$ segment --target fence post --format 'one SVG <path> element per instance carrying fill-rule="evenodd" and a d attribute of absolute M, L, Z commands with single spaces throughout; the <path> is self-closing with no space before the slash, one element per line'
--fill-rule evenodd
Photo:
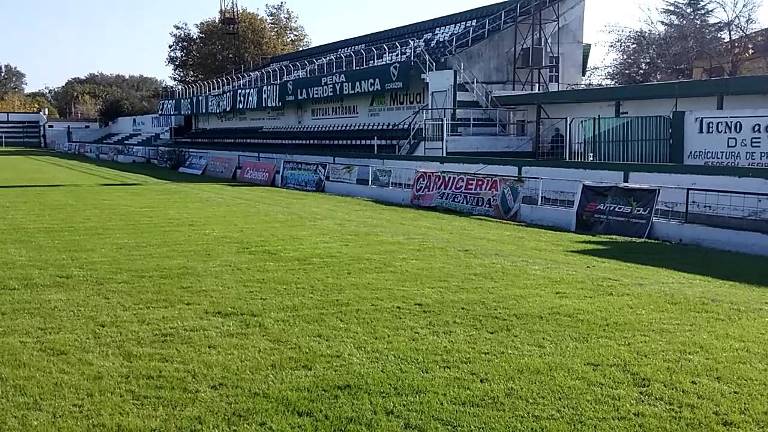
<path fill-rule="evenodd" d="M 674 111 L 672 114 L 671 136 L 670 155 L 669 163 L 680 164 L 684 164 L 685 160 L 685 119 L 686 113 L 683 111 Z"/>

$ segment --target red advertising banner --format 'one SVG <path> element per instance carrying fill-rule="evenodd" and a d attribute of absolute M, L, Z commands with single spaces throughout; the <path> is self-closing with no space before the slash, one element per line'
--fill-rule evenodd
<path fill-rule="evenodd" d="M 270 186 L 273 184 L 276 173 L 276 165 L 272 163 L 247 161 L 242 163 L 241 169 L 238 175 L 238 181 L 265 186 Z"/>
<path fill-rule="evenodd" d="M 214 157 L 209 160 L 205 170 L 205 175 L 222 179 L 231 180 L 234 175 L 238 163 L 237 158 L 219 157 Z"/>
<path fill-rule="evenodd" d="M 411 203 L 417 207 L 444 209 L 472 215 L 492 217 L 503 220 L 514 220 L 519 210 L 522 200 L 521 188 L 524 182 L 510 178 L 446 172 L 426 172 L 422 171 L 417 173 L 414 181 Z"/>

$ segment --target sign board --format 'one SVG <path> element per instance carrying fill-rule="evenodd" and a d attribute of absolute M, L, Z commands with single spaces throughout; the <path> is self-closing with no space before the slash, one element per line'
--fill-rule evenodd
<path fill-rule="evenodd" d="M 334 164 L 329 166 L 328 176 L 328 180 L 332 182 L 348 183 L 353 184 L 357 184 L 357 180 L 359 171 L 359 167 L 352 165 L 338 165 Z"/>
<path fill-rule="evenodd" d="M 205 156 L 190 155 L 187 159 L 183 166 L 177 170 L 181 173 L 191 174 L 196 175 L 202 175 L 206 168 L 208 161 Z"/>
<path fill-rule="evenodd" d="M 281 186 L 284 188 L 314 192 L 323 192 L 325 189 L 325 179 L 328 168 L 328 164 L 320 163 L 310 163 L 291 161 L 284 161 L 281 170 Z"/>
<path fill-rule="evenodd" d="M 471 215 L 492 217 L 503 220 L 514 220 L 520 208 L 522 197 L 521 189 L 523 182 L 510 178 L 459 173 L 443 172 L 431 172 L 419 171 L 414 179 L 411 203 L 416 207 L 433 208 L 455 211 Z"/>
<path fill-rule="evenodd" d="M 376 187 L 386 188 L 390 188 L 392 183 L 393 171 L 392 169 L 384 168 L 376 168 L 372 169 L 371 176 L 371 186 Z"/>
<path fill-rule="evenodd" d="M 184 98 L 163 100 L 158 104 L 158 116 L 219 114 L 231 112 L 254 111 L 283 108 L 288 102 L 309 102 L 342 97 L 408 90 L 414 68 L 408 61 L 392 64 L 348 71 L 327 75 L 294 79 L 278 84 L 245 88 L 224 91 L 217 94 L 203 95 Z M 358 108 L 349 106 L 345 108 L 336 108 L 318 111 L 318 118 L 350 115 Z"/>
<path fill-rule="evenodd" d="M 238 164 L 237 158 L 229 157 L 214 157 L 209 160 L 205 170 L 205 175 L 216 178 L 231 180 L 234 174 Z"/>
<path fill-rule="evenodd" d="M 601 235 L 616 235 L 628 237 L 647 238 L 651 228 L 660 190 L 652 188 L 625 186 L 604 186 L 583 184 L 581 196 L 577 209 L 576 232 Z"/>
<path fill-rule="evenodd" d="M 736 111 L 724 111 L 688 112 L 686 116 L 685 137 L 685 164 L 693 165 L 768 168 L 768 111 L 750 110 L 740 110 Z"/>
<path fill-rule="evenodd" d="M 249 183 L 265 186 L 272 186 L 276 172 L 276 165 L 272 163 L 245 161 L 242 165 L 241 169 L 238 175 L 238 181 Z"/>

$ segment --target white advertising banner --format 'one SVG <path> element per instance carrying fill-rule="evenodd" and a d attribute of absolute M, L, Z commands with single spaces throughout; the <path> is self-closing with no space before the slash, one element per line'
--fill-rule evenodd
<path fill-rule="evenodd" d="M 686 113 L 685 140 L 685 164 L 690 165 L 720 166 L 756 168 L 768 168 L 768 110 L 739 110 L 737 111 L 694 111 Z"/>
<path fill-rule="evenodd" d="M 329 165 L 328 177 L 329 181 L 334 182 L 356 184 L 358 179 L 359 167 L 352 165 Z"/>

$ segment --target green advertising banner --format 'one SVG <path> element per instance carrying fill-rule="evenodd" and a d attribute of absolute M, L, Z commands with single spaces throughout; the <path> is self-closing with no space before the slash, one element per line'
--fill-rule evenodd
<path fill-rule="evenodd" d="M 409 62 L 401 62 L 392 64 L 342 72 L 336 74 L 299 79 L 283 83 L 286 102 L 296 102 L 319 100 L 338 97 L 377 93 L 395 90 L 408 90 L 413 68 Z"/>
<path fill-rule="evenodd" d="M 321 76 L 296 79 L 279 84 L 232 90 L 217 94 L 164 100 L 159 103 L 158 114 L 162 116 L 219 114 L 240 111 L 258 111 L 284 108 L 286 103 L 321 100 L 327 98 L 381 93 L 389 91 L 408 90 L 414 66 L 409 61 L 391 64 Z"/>

